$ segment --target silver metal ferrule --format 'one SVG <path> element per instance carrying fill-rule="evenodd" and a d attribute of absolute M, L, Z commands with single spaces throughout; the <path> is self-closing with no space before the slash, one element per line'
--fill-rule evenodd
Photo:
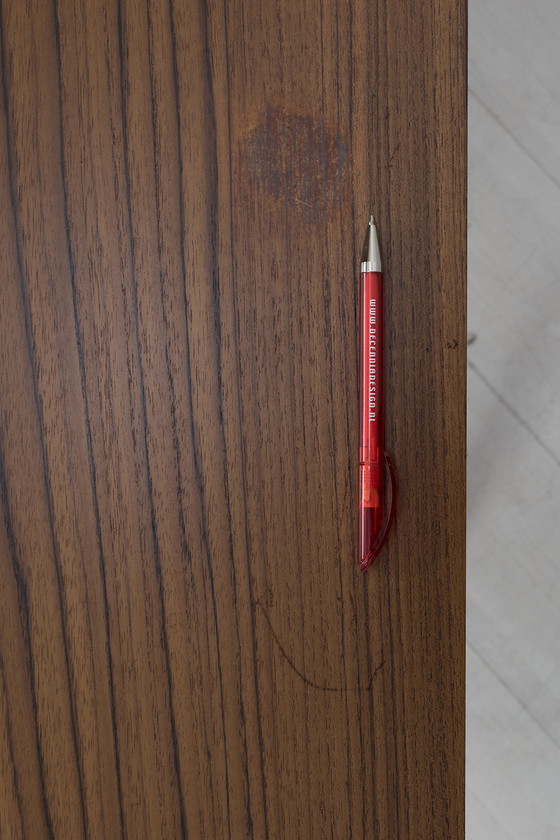
<path fill-rule="evenodd" d="M 369 261 L 361 262 L 360 267 L 360 272 L 363 273 L 381 272 L 382 270 L 381 264 L 380 260 L 376 261 Z"/>
<path fill-rule="evenodd" d="M 360 269 L 361 273 L 374 272 L 382 272 L 381 258 L 377 234 L 373 216 L 371 216 L 366 235 L 362 256 L 361 267 Z"/>

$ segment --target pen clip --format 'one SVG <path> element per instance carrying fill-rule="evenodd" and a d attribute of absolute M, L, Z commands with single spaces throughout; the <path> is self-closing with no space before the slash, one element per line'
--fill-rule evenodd
<path fill-rule="evenodd" d="M 378 556 L 382 549 L 388 536 L 395 514 L 397 485 L 395 469 L 391 457 L 387 451 L 384 451 L 384 457 L 389 473 L 391 486 L 389 508 L 389 512 L 384 527 L 380 532 L 374 544 L 368 552 L 364 560 L 360 565 L 360 571 L 366 572 Z"/>

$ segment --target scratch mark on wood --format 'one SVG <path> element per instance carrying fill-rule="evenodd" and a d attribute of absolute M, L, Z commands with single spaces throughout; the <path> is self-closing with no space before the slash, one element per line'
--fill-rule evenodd
<path fill-rule="evenodd" d="M 267 612 L 263 605 L 257 599 L 254 605 L 259 607 L 271 633 L 272 637 L 282 656 L 288 664 L 293 672 L 309 687 L 322 692 L 353 693 L 366 693 L 371 692 L 374 679 L 384 665 L 383 661 L 375 667 L 372 673 L 370 681 L 366 687 L 360 687 L 350 688 L 346 686 L 331 686 L 318 683 L 311 679 L 297 666 L 280 641 Z"/>

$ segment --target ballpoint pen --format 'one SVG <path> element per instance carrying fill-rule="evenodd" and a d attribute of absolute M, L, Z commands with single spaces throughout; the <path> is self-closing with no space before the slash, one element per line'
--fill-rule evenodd
<path fill-rule="evenodd" d="M 383 278 L 379 246 L 374 220 L 371 216 L 367 231 L 360 269 L 360 446 L 359 517 L 358 562 L 362 571 L 366 571 L 377 557 L 386 539 L 393 519 L 396 486 L 392 461 L 384 448 L 383 383 Z M 391 481 L 388 512 L 385 497 L 385 464 L 387 466 Z"/>

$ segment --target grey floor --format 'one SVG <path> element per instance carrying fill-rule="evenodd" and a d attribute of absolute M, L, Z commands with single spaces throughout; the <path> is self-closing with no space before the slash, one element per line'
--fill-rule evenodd
<path fill-rule="evenodd" d="M 550 0 L 472 0 L 469 9 L 470 91 L 469 104 L 469 326 L 473 340 L 468 349 L 469 369 L 468 669 L 467 716 L 467 840 L 560 840 L 560 195 L 560 3 Z"/>

